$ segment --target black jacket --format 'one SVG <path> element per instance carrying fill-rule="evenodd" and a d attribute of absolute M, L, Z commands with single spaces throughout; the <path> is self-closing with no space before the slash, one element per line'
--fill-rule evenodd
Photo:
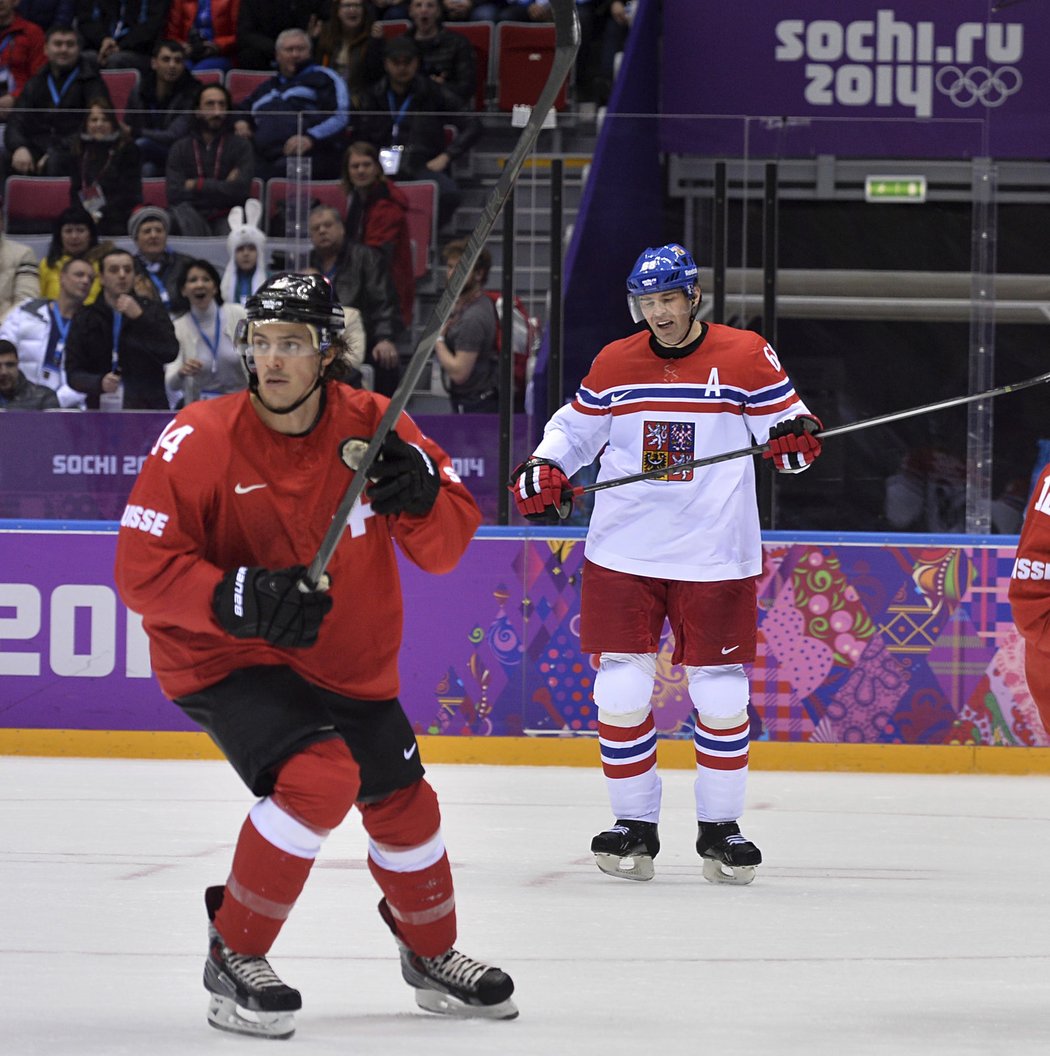
<path fill-rule="evenodd" d="M 380 340 L 395 340 L 402 328 L 400 306 L 382 254 L 377 250 L 354 241 L 345 240 L 332 280 L 338 302 L 342 305 L 356 308 L 361 312 L 369 350 Z M 316 252 L 310 254 L 310 266 L 319 267 Z"/>
<path fill-rule="evenodd" d="M 169 409 L 164 379 L 164 365 L 175 359 L 179 348 L 170 317 L 160 303 L 136 298 L 144 313 L 137 319 L 124 318 L 119 339 L 117 357 L 124 388 L 124 409 Z M 88 408 L 98 409 L 102 378 L 112 369 L 113 312 L 102 295 L 94 302 L 79 309 L 72 319 L 67 340 L 66 361 L 67 380 L 72 389 L 88 394 Z"/>
<path fill-rule="evenodd" d="M 397 142 L 405 147 L 398 174 L 399 179 L 429 179 L 426 162 L 444 152 L 453 160 L 465 153 L 480 137 L 483 128 L 477 117 L 463 111 L 462 105 L 455 95 L 442 86 L 418 74 L 409 87 L 409 107 L 399 121 Z M 391 114 L 387 96 L 388 82 L 385 76 L 370 90 L 363 93 L 359 118 L 361 138 L 381 149 L 393 144 L 394 118 L 403 100 L 395 99 L 395 114 Z M 458 132 L 446 147 L 444 128 L 446 124 L 455 126 Z"/>
<path fill-rule="evenodd" d="M 128 220 L 132 209 L 142 201 L 141 169 L 142 163 L 138 147 L 132 142 L 124 141 L 118 136 L 111 141 L 86 140 L 82 138 L 74 149 L 72 169 L 70 175 L 70 205 L 81 203 L 80 190 L 96 182 L 103 191 L 105 202 L 101 215 L 96 221 L 100 235 L 126 235 Z"/>
<path fill-rule="evenodd" d="M 27 81 L 7 119 L 4 143 L 9 156 L 22 146 L 30 150 L 35 160 L 57 148 L 65 152 L 70 151 L 83 123 L 83 114 L 92 100 L 100 97 L 109 101 L 109 93 L 100 75 L 81 59 L 67 88 L 61 91 L 72 70 L 51 80 L 61 94 L 58 105 L 52 99 L 48 79 L 52 77 L 50 65 L 46 65 Z"/>
<path fill-rule="evenodd" d="M 234 205 L 242 205 L 248 196 L 254 172 L 254 153 L 250 140 L 234 134 L 230 126 L 209 144 L 205 142 L 195 121 L 193 131 L 173 144 L 168 154 L 166 168 L 166 191 L 169 204 L 174 205 L 183 202 L 191 204 L 204 216 L 228 212 Z M 191 190 L 185 187 L 187 179 L 196 179 L 196 184 Z M 226 179 L 235 168 L 238 174 L 235 180 Z"/>
<path fill-rule="evenodd" d="M 0 393 L 0 411 L 15 410 L 40 410 L 59 409 L 60 405 L 55 391 L 46 386 L 30 382 L 20 370 L 14 390 L 9 398 Z"/>
<path fill-rule="evenodd" d="M 414 39 L 421 54 L 420 72 L 429 79 L 436 74 L 444 76 L 443 86 L 454 94 L 465 108 L 475 110 L 477 83 L 477 63 L 473 46 L 463 35 L 440 27 L 436 37 L 423 40 L 417 38 L 413 27 L 407 34 Z"/>
<path fill-rule="evenodd" d="M 179 80 L 175 82 L 172 93 L 162 103 L 157 97 L 156 73 L 151 70 L 143 76 L 140 84 L 133 88 L 128 99 L 125 119 L 136 135 L 162 145 L 169 145 L 189 132 L 193 119 L 193 99 L 200 82 L 186 69 Z"/>
<path fill-rule="evenodd" d="M 113 36 L 119 24 L 123 26 L 122 35 L 116 38 L 120 50 L 133 52 L 149 57 L 155 40 L 161 35 L 168 12 L 170 0 L 76 0 L 76 27 L 89 50 L 97 51 L 106 37 Z"/>

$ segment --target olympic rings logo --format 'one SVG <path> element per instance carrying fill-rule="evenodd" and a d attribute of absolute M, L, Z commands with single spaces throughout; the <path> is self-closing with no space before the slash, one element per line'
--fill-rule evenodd
<path fill-rule="evenodd" d="M 965 72 L 955 65 L 943 67 L 937 71 L 935 82 L 938 91 L 948 96 L 955 105 L 961 108 L 968 108 L 979 102 L 986 107 L 998 107 L 1021 88 L 1023 80 L 1018 70 L 1011 66 L 1002 67 L 994 71 L 985 66 L 975 66 Z"/>

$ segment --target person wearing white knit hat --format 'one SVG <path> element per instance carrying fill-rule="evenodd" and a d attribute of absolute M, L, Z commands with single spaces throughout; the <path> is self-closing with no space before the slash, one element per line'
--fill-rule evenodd
<path fill-rule="evenodd" d="M 262 207 L 259 199 L 249 198 L 243 208 L 236 206 L 229 212 L 228 221 L 230 232 L 226 240 L 229 259 L 221 280 L 221 294 L 224 302 L 242 304 L 266 280 L 266 237 L 259 225 L 262 213 Z"/>

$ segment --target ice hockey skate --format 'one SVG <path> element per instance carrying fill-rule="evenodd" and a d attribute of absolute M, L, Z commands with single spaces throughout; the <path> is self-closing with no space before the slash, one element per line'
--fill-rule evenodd
<path fill-rule="evenodd" d="M 761 851 L 750 841 L 740 833 L 739 825 L 735 822 L 716 823 L 700 821 L 696 848 L 703 861 L 703 875 L 709 882 L 739 885 L 746 885 L 753 881 L 756 867 L 762 862 Z"/>
<path fill-rule="evenodd" d="M 517 1017 L 519 1011 L 510 999 L 514 986 L 512 979 L 500 969 L 472 959 L 452 948 L 437 957 L 423 957 L 413 952 L 398 934 L 396 923 L 384 898 L 378 905 L 379 912 L 398 942 L 403 979 L 415 990 L 416 1004 L 424 1010 L 439 1014 L 463 1018 L 509 1019 Z"/>
<path fill-rule="evenodd" d="M 271 1039 L 287 1039 L 294 1033 L 294 1012 L 300 1009 L 302 1004 L 299 992 L 283 983 L 273 970 L 265 957 L 237 954 L 227 947 L 214 925 L 209 923 L 209 952 L 204 971 L 204 985 L 211 995 L 208 1012 L 208 1023 L 218 1029 L 238 1034 Z M 211 921 L 222 902 L 223 887 L 212 887 L 206 891 L 206 903 Z"/>
<path fill-rule="evenodd" d="M 591 848 L 599 868 L 609 875 L 631 880 L 644 881 L 651 880 L 655 874 L 653 862 L 660 849 L 657 824 L 652 822 L 618 819 L 611 828 L 598 834 L 592 839 Z"/>

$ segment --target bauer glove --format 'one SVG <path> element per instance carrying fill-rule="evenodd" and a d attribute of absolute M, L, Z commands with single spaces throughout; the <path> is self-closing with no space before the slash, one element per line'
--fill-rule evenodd
<path fill-rule="evenodd" d="M 367 471 L 370 481 L 366 491 L 373 511 L 381 515 L 393 515 L 404 513 L 416 516 L 426 516 L 434 506 L 440 490 L 440 482 L 435 464 L 418 446 L 406 442 L 393 430 L 385 438 L 376 459 Z"/>
<path fill-rule="evenodd" d="M 513 494 L 518 511 L 528 520 L 536 523 L 557 524 L 569 517 L 573 507 L 573 490 L 568 478 L 557 464 L 547 459 L 533 457 L 520 464 L 513 472 L 508 488 Z"/>
<path fill-rule="evenodd" d="M 822 442 L 815 434 L 824 428 L 821 421 L 813 416 L 805 415 L 783 421 L 772 427 L 769 433 L 769 449 L 763 452 L 763 458 L 774 460 L 774 466 L 779 472 L 796 473 L 803 471 L 821 454 Z"/>
<path fill-rule="evenodd" d="M 332 607 L 332 598 L 321 591 L 303 591 L 297 585 L 307 571 L 305 566 L 296 566 L 275 571 L 259 567 L 242 566 L 226 573 L 215 589 L 212 602 L 213 612 L 222 628 L 236 638 L 262 638 L 275 645 L 293 648 L 304 648 L 315 645 L 323 618 Z"/>

